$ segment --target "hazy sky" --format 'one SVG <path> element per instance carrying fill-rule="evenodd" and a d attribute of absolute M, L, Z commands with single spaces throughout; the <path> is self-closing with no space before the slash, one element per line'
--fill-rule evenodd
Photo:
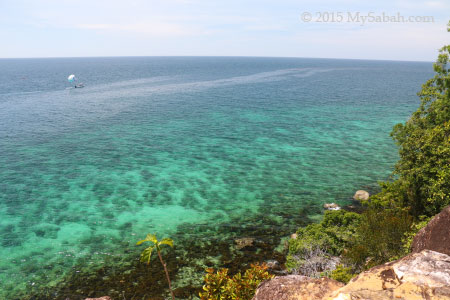
<path fill-rule="evenodd" d="M 435 60 L 439 48 L 445 43 L 450 43 L 450 34 L 446 30 L 446 24 L 450 18 L 450 0 L 417 1 L 413 0 L 382 0 L 372 1 L 336 0 L 279 0 L 275 1 L 257 0 L 229 0 L 225 1 L 203 0 L 107 0 L 0 0 L 0 57 L 62 57 L 85 56 L 171 56 L 175 55 L 242 56 L 275 56 L 415 60 Z M 374 16 L 402 14 L 406 19 L 410 16 L 432 16 L 435 22 L 409 23 L 375 23 L 350 22 L 349 13 L 353 19 L 358 11 L 362 17 L 372 12 Z M 334 13 L 336 21 L 342 16 L 342 22 L 329 23 L 317 22 L 321 12 L 323 20 Z M 312 21 L 304 22 L 300 17 L 306 12 L 311 13 Z"/>

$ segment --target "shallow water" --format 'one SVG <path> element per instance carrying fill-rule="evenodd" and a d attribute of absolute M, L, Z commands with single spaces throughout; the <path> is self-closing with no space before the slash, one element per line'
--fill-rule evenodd
<path fill-rule="evenodd" d="M 140 252 L 134 243 L 150 232 L 182 238 L 193 238 L 209 243 L 235 236 L 241 228 L 272 228 L 285 226 L 294 229 L 297 223 L 289 219 L 306 207 L 318 207 L 327 202 L 347 203 L 355 190 L 360 188 L 373 189 L 378 181 L 388 177 L 397 158 L 396 148 L 389 136 L 393 124 L 404 121 L 419 104 L 416 94 L 423 82 L 432 75 L 431 63 L 279 58 L 142 58 L 0 59 L 0 272 L 0 298 L 8 298 L 44 287 L 52 288 L 63 284 L 68 275 L 96 268 L 106 262 L 120 265 Z M 65 78 L 73 73 L 87 86 L 82 89 L 71 89 Z"/>

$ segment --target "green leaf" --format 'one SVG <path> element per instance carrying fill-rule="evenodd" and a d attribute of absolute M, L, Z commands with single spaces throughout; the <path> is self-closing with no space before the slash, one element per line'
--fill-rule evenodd
<path fill-rule="evenodd" d="M 165 244 L 171 246 L 169 247 L 173 247 L 173 240 L 169 238 L 165 238 L 159 242 L 158 245 L 160 245 Z"/>
<path fill-rule="evenodd" d="M 148 264 L 150 263 L 151 257 L 152 252 L 155 247 L 154 245 L 147 248 L 142 252 L 141 257 L 141 262 L 146 262 Z"/>
<path fill-rule="evenodd" d="M 136 245 L 139 245 L 143 243 L 148 241 L 152 242 L 156 244 L 158 242 L 156 236 L 153 234 L 147 234 L 146 238 L 143 240 L 138 241 Z"/>
<path fill-rule="evenodd" d="M 145 240 L 141 240 L 137 242 L 136 245 L 140 245 L 145 242 L 147 241 Z"/>
<path fill-rule="evenodd" d="M 150 241 L 156 244 L 157 242 L 157 240 L 156 235 L 152 234 L 147 234 L 146 239 L 144 240 Z"/>

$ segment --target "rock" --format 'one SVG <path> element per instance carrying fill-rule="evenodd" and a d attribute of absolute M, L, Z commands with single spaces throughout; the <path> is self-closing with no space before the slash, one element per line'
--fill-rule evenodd
<path fill-rule="evenodd" d="M 284 270 L 281 264 L 276 260 L 269 260 L 265 262 L 269 272 L 276 275 L 286 275 L 288 274 L 287 270 Z"/>
<path fill-rule="evenodd" d="M 324 209 L 329 210 L 340 210 L 341 208 L 340 206 L 335 203 L 327 203 L 329 204 L 324 204 L 323 207 Z"/>
<path fill-rule="evenodd" d="M 353 197 L 354 200 L 357 200 L 364 201 L 368 200 L 370 195 L 367 191 L 363 190 L 360 190 L 356 191 Z"/>
<path fill-rule="evenodd" d="M 104 297 L 94 298 L 87 298 L 84 300 L 110 300 L 112 299 L 108 296 L 102 296 Z"/>
<path fill-rule="evenodd" d="M 346 285 L 325 277 L 320 279 L 297 275 L 279 276 L 267 281 L 262 282 L 257 289 L 253 300 L 389 300 L 393 299 L 404 300 L 450 300 L 450 256 L 445 254 L 429 250 L 424 250 L 419 253 L 413 253 L 399 260 L 375 267 L 360 274 Z"/>
<path fill-rule="evenodd" d="M 367 271 L 360 274 L 345 286 L 333 292 L 331 297 L 326 299 L 341 300 L 359 299 L 372 300 L 386 300 L 390 299 L 409 300 L 417 300 L 421 299 L 428 300 L 450 300 L 450 256 L 429 250 L 423 250 L 422 252 L 411 254 L 399 260 L 375 267 Z"/>
<path fill-rule="evenodd" d="M 251 247 L 254 245 L 255 239 L 250 237 L 243 237 L 245 238 L 241 238 L 235 239 L 236 249 L 240 250 L 246 247 Z"/>
<path fill-rule="evenodd" d="M 291 300 L 295 299 L 302 300 L 316 300 L 323 299 L 328 296 L 334 291 L 343 286 L 343 284 L 332 279 L 326 278 L 311 278 L 299 275 L 289 275 L 287 276 L 278 276 L 270 280 L 262 282 L 257 289 L 253 300 Z"/>
<path fill-rule="evenodd" d="M 450 255 L 450 206 L 447 206 L 438 214 L 431 219 L 428 224 L 417 233 L 413 240 L 412 247 L 412 252 L 415 253 L 419 252 L 425 249 L 431 250 L 449 255 Z"/>
<path fill-rule="evenodd" d="M 268 269 L 271 270 L 281 270 L 281 266 L 279 262 L 276 260 L 269 260 L 265 262 Z"/>

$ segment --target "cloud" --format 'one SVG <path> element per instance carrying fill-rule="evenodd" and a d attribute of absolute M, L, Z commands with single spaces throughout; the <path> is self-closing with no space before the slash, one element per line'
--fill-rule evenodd
<path fill-rule="evenodd" d="M 206 31 L 192 26 L 188 26 L 181 24 L 167 22 L 155 21 L 150 22 L 146 22 L 123 24 L 113 24 L 97 23 L 89 24 L 77 24 L 72 27 L 85 30 L 93 30 L 103 32 L 108 32 L 112 33 L 123 32 L 142 34 L 147 36 L 158 37 L 165 37 L 188 36 L 198 35 L 207 33 Z"/>
<path fill-rule="evenodd" d="M 284 26 L 276 24 L 254 24 L 256 25 L 252 25 L 244 26 L 243 28 L 244 30 L 255 31 L 281 31 L 285 29 Z"/>

